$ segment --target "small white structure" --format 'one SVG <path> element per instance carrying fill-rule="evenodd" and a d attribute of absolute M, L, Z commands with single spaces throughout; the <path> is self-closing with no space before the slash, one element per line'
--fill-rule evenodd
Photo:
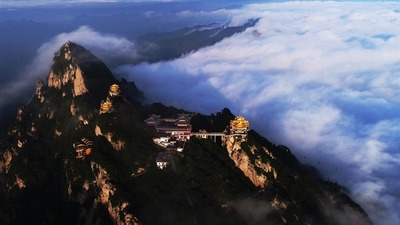
<path fill-rule="evenodd" d="M 154 139 L 153 137 L 153 142 L 160 144 L 160 143 L 167 142 L 168 144 L 169 140 L 170 137 L 155 137 Z"/>
<path fill-rule="evenodd" d="M 176 144 L 176 151 L 182 153 L 184 149 L 185 143 L 185 141 L 178 141 Z"/>
<path fill-rule="evenodd" d="M 163 132 L 157 132 L 156 135 L 156 137 L 153 137 L 153 141 L 154 143 L 159 145 L 163 147 L 165 147 L 170 144 L 173 138 L 168 134 Z"/>
<path fill-rule="evenodd" d="M 157 156 L 156 161 L 155 159 L 156 163 L 156 164 L 159 169 L 165 169 L 169 164 L 169 154 L 167 153 L 159 153 Z"/>
<path fill-rule="evenodd" d="M 156 161 L 157 166 L 159 169 L 163 169 L 167 167 L 168 163 L 169 162 L 163 161 Z"/>

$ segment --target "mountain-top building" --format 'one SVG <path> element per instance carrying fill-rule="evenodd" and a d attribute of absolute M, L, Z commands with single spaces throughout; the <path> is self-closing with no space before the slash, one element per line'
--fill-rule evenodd
<path fill-rule="evenodd" d="M 230 135 L 232 135 L 236 137 L 237 138 L 241 139 L 241 141 L 246 141 L 247 139 L 247 134 L 249 130 L 249 122 L 242 117 L 243 116 L 239 116 L 235 118 L 236 119 L 230 121 Z"/>
<path fill-rule="evenodd" d="M 114 84 L 110 86 L 109 90 L 109 94 L 111 97 L 118 96 L 120 94 L 120 90 L 119 86 L 120 85 Z"/>
<path fill-rule="evenodd" d="M 159 153 L 156 158 L 155 160 L 156 162 L 157 167 L 160 169 L 165 169 L 169 164 L 169 153 Z"/>
<path fill-rule="evenodd" d="M 92 147 L 93 143 L 92 141 L 86 138 L 82 138 L 79 142 L 74 143 L 73 146 L 76 152 L 76 158 L 79 159 L 83 160 L 87 157 L 86 156 L 90 155 L 92 151 Z"/>
<path fill-rule="evenodd" d="M 151 114 L 149 118 L 145 120 L 145 123 L 148 125 L 156 127 L 160 124 L 158 123 L 161 122 L 161 117 L 160 115 L 152 114 Z"/>
<path fill-rule="evenodd" d="M 186 127 L 190 126 L 190 122 L 191 118 L 189 114 L 178 114 L 178 118 L 177 116 L 176 121 L 175 123 L 177 127 Z"/>
<path fill-rule="evenodd" d="M 249 122 L 242 117 L 243 116 L 239 116 L 232 120 L 230 122 L 230 130 L 231 134 L 243 134 L 248 132 L 249 128 Z"/>
<path fill-rule="evenodd" d="M 110 113 L 114 111 L 113 104 L 111 100 L 112 99 L 111 97 L 119 96 L 120 94 L 120 90 L 119 85 L 115 84 L 112 84 L 109 88 L 109 95 L 106 100 L 101 102 L 100 107 L 100 114 L 106 113 Z"/>
<path fill-rule="evenodd" d="M 145 120 L 146 124 L 149 125 L 154 126 L 157 132 L 166 133 L 171 136 L 174 136 L 179 139 L 184 140 L 189 140 L 191 135 L 192 127 L 190 123 L 191 118 L 189 114 L 180 114 L 175 118 L 161 118 L 161 116 L 152 114 L 149 118 Z"/>
<path fill-rule="evenodd" d="M 108 97 L 106 100 L 101 102 L 100 107 L 100 114 L 105 113 L 109 113 L 113 111 L 113 105 L 110 99 Z"/>

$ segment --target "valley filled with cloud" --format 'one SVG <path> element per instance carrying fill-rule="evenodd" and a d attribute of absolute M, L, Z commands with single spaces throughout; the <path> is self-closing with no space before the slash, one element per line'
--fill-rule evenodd
<path fill-rule="evenodd" d="M 231 108 L 234 113 L 249 118 L 252 127 L 275 143 L 288 145 L 301 161 L 317 167 L 325 178 L 343 185 L 351 190 L 351 194 L 369 214 L 376 224 L 400 224 L 400 174 L 400 75 L 400 4 L 393 2 L 376 3 L 348 2 L 286 2 L 284 3 L 252 4 L 239 9 L 227 9 L 210 12 L 186 11 L 179 16 L 226 14 L 232 25 L 243 23 L 250 18 L 261 18 L 256 26 L 226 39 L 214 45 L 183 56 L 176 60 L 151 64 L 146 63 L 134 66 L 126 65 L 114 70 L 120 75 L 136 82 L 139 88 L 145 92 L 148 102 L 160 101 L 167 104 L 203 113 L 214 113 L 225 107 Z"/>

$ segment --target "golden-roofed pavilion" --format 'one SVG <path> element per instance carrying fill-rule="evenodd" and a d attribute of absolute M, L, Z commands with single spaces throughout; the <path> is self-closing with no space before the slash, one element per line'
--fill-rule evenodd
<path fill-rule="evenodd" d="M 231 128 L 236 129 L 248 129 L 249 127 L 249 123 L 248 121 L 243 118 L 245 117 L 239 116 L 237 117 L 233 120 L 230 121 L 230 124 Z"/>
<path fill-rule="evenodd" d="M 106 101 L 102 101 L 100 105 L 100 114 L 104 113 L 108 113 L 111 112 L 112 108 L 113 110 L 113 105 L 111 101 L 107 98 L 107 100 Z"/>
<path fill-rule="evenodd" d="M 112 96 L 118 96 L 120 94 L 120 90 L 119 85 L 115 84 L 114 84 L 110 86 L 109 91 L 109 95 Z"/>
<path fill-rule="evenodd" d="M 241 116 L 237 116 L 239 117 L 235 117 L 235 119 L 230 121 L 230 133 L 233 134 L 247 135 L 247 133 L 249 129 L 249 122 Z"/>

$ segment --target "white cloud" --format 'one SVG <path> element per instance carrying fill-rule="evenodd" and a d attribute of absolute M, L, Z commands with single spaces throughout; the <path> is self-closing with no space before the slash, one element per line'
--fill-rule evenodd
<path fill-rule="evenodd" d="M 129 75 L 149 97 L 149 101 L 160 101 L 180 107 L 207 113 L 215 112 L 226 106 L 232 108 L 234 112 L 248 117 L 255 129 L 274 141 L 289 146 L 300 159 L 319 168 L 325 176 L 350 188 L 353 196 L 368 212 L 377 225 L 400 224 L 400 195 L 397 191 L 400 187 L 400 176 L 397 172 L 400 168 L 400 80 L 398 72 L 400 68 L 400 4 L 395 2 L 374 3 L 328 2 L 287 2 L 248 5 L 239 10 L 223 11 L 232 17 L 232 21 L 241 21 L 245 18 L 262 17 L 256 26 L 222 41 L 213 46 L 197 51 L 177 60 L 150 65 L 144 64 L 134 67 L 125 66 L 118 71 Z"/>
<path fill-rule="evenodd" d="M 130 41 L 125 38 L 109 34 L 105 34 L 98 32 L 87 26 L 80 26 L 77 30 L 67 33 L 62 33 L 58 35 L 48 42 L 43 44 L 38 50 L 35 59 L 39 60 L 46 59 L 47 63 L 37 63 L 43 67 L 48 68 L 54 53 L 59 50 L 62 45 L 68 41 L 74 42 L 83 46 L 89 50 L 93 51 L 97 56 L 105 60 L 115 57 L 121 57 L 132 58 L 136 57 L 136 51 L 134 43 Z"/>
<path fill-rule="evenodd" d="M 251 198 L 247 198 L 245 199 L 240 199 L 229 203 L 229 206 L 233 207 L 239 214 L 247 223 L 252 225 L 263 224 L 271 225 L 273 223 L 266 221 L 265 221 L 268 214 L 274 213 L 275 209 L 271 206 L 271 204 L 265 201 L 252 199 Z"/>

